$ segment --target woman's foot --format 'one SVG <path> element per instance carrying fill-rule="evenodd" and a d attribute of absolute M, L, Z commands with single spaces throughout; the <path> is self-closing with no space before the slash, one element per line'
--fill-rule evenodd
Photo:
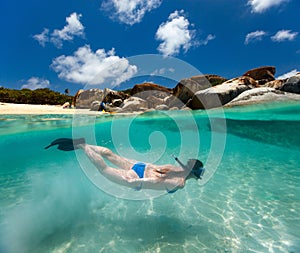
<path fill-rule="evenodd" d="M 53 146 L 57 145 L 57 149 L 64 151 L 71 151 L 79 148 L 79 145 L 81 145 L 85 144 L 85 139 L 83 138 L 76 139 L 66 138 L 60 138 L 51 142 L 51 144 L 44 148 L 47 149 Z"/>

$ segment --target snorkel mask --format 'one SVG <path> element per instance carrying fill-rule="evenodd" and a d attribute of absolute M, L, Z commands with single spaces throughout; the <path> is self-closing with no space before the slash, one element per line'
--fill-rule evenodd
<path fill-rule="evenodd" d="M 205 170 L 203 167 L 196 170 L 194 168 L 191 172 L 198 178 L 196 179 L 202 179 L 202 177 L 200 177 L 204 174 L 204 170 Z"/>

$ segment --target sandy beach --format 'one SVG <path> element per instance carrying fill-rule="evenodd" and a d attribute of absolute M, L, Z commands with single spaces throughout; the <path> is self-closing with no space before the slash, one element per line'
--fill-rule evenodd
<path fill-rule="evenodd" d="M 14 115 L 19 114 L 17 115 L 26 114 L 33 114 L 37 115 L 42 114 L 73 114 L 77 113 L 90 114 L 98 114 L 101 112 L 91 111 L 87 109 L 75 109 L 65 108 L 65 110 L 62 106 L 58 105 L 41 105 L 23 104 L 2 103 L 2 101 L 0 104 L 0 115 Z"/>

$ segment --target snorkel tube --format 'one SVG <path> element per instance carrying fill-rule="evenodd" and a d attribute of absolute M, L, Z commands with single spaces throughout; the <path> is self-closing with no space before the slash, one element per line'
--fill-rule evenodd
<path fill-rule="evenodd" d="M 172 155 L 172 156 L 179 165 L 184 169 L 186 169 L 186 166 L 174 155 Z"/>

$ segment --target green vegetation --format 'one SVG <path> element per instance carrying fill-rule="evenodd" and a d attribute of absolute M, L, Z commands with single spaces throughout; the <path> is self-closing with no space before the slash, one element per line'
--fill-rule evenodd
<path fill-rule="evenodd" d="M 27 89 L 17 90 L 0 87 L 0 102 L 12 103 L 31 104 L 43 104 L 54 105 L 63 104 L 68 101 L 71 105 L 73 97 L 71 96 L 62 94 L 58 92 L 53 91 L 47 88 L 32 90 Z"/>
<path fill-rule="evenodd" d="M 132 94 L 131 93 L 132 88 L 130 88 L 123 90 L 119 90 L 119 91 L 124 93 L 128 95 Z"/>
<path fill-rule="evenodd" d="M 210 80 L 211 85 L 214 86 L 224 83 L 224 82 L 228 80 L 226 79 L 218 79 L 214 80 Z"/>

